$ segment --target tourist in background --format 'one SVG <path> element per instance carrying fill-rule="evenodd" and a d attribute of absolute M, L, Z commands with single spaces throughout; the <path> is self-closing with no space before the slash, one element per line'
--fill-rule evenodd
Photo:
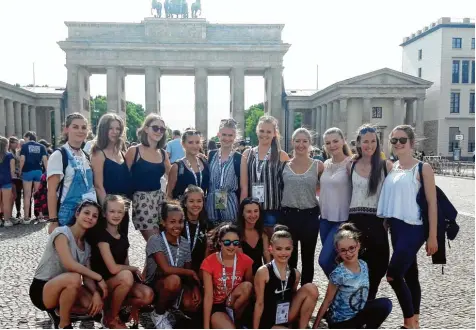
<path fill-rule="evenodd" d="M 239 202 L 240 172 L 241 154 L 233 150 L 233 145 L 235 141 L 237 133 L 237 122 L 233 119 L 225 119 L 220 122 L 219 130 L 217 135 L 220 141 L 220 149 L 209 151 L 208 158 L 210 173 L 210 179 L 207 202 L 207 211 L 210 223 L 213 228 L 223 222 L 236 222 L 236 218 L 238 214 Z"/>
<path fill-rule="evenodd" d="M 171 165 L 167 154 L 163 148 L 166 141 L 166 125 L 162 118 L 157 114 L 151 113 L 145 119 L 137 134 L 141 144 L 129 148 L 125 156 L 127 165 L 131 173 L 131 192 L 133 195 L 132 208 L 132 219 L 135 229 L 140 231 L 146 242 L 154 233 L 158 233 L 161 212 L 160 208 L 165 199 L 165 195 L 161 188 L 161 178 L 169 172 Z"/>
<path fill-rule="evenodd" d="M 37 137 L 35 132 L 30 131 L 24 134 L 25 144 L 21 147 L 20 158 L 20 176 L 22 177 L 23 185 L 23 191 L 24 215 L 22 223 L 25 224 L 30 224 L 32 194 L 39 189 L 40 182 L 43 171 L 42 170 L 42 165 L 46 172 L 47 169 L 48 159 L 48 155 L 44 146 L 36 142 Z"/>
<path fill-rule="evenodd" d="M 216 150 L 218 149 L 217 144 L 214 140 L 209 140 L 207 144 L 207 153 L 209 153 L 211 151 Z"/>
<path fill-rule="evenodd" d="M 326 152 L 330 155 L 330 158 L 324 162 L 324 170 L 320 178 L 320 198 L 319 200 L 321 213 L 320 232 L 322 247 L 319 257 L 319 265 L 328 277 L 337 264 L 335 262 L 336 252 L 333 242 L 334 236 L 338 229 L 340 224 L 348 220 L 349 209 L 351 194 L 351 184 L 346 167 L 351 160 L 351 155 L 349 147 L 346 143 L 342 131 L 338 128 L 335 127 L 327 129 L 323 136 L 325 143 Z"/>
<path fill-rule="evenodd" d="M 283 195 L 281 203 L 283 215 L 282 222 L 288 227 L 293 239 L 294 248 L 289 261 L 291 268 L 296 268 L 298 260 L 298 243 L 300 241 L 302 269 L 301 285 L 308 283 L 312 283 L 314 274 L 314 261 L 315 249 L 317 242 L 319 230 L 319 222 L 320 210 L 318 201 L 316 197 L 317 191 L 319 184 L 319 178 L 325 168 L 321 161 L 316 161 L 309 157 L 309 153 L 311 146 L 311 133 L 305 128 L 299 128 L 292 134 L 292 145 L 294 152 L 294 156 L 285 166 L 282 174 L 283 190 Z"/>
<path fill-rule="evenodd" d="M 51 147 L 51 144 L 47 141 L 44 139 L 40 139 L 38 142 L 38 143 L 43 145 L 45 148 L 47 152 L 48 158 L 53 152 L 53 151 Z"/>
<path fill-rule="evenodd" d="M 71 224 L 77 206 L 81 201 L 86 200 L 97 201 L 97 198 L 93 182 L 93 173 L 87 156 L 81 148 L 81 146 L 88 132 L 88 123 L 86 119 L 82 114 L 76 113 L 67 115 L 66 119 L 63 138 L 64 144 L 60 149 L 55 151 L 50 157 L 47 169 L 47 179 L 48 189 L 47 196 L 49 220 L 50 224 L 48 231 L 50 234 L 58 225 L 63 226 Z M 67 159 L 67 164 L 65 167 L 62 159 Z"/>
<path fill-rule="evenodd" d="M 97 129 L 97 135 L 91 150 L 91 164 L 94 175 L 94 183 L 99 202 L 103 203 L 107 194 L 120 195 L 124 197 L 130 197 L 130 175 L 124 153 L 125 149 L 124 138 L 124 123 L 122 118 L 118 115 L 114 113 L 107 113 L 100 118 Z M 120 224 L 120 232 L 127 237 L 129 225 L 129 212 L 125 211 L 123 220 Z"/>
<path fill-rule="evenodd" d="M 11 152 L 8 151 L 9 141 L 6 137 L 0 136 L 0 203 L 1 209 L 3 213 L 4 219 L 2 224 L 6 227 L 10 227 L 17 222 L 16 219 L 12 219 L 12 208 L 13 204 L 12 199 L 13 179 L 15 176 L 15 159 Z"/>
<path fill-rule="evenodd" d="M 167 143 L 166 148 L 170 161 L 170 163 L 174 163 L 185 156 L 185 153 L 182 146 L 181 139 L 181 133 L 179 130 L 175 130 L 171 133 L 173 134 L 173 138 Z"/>
<path fill-rule="evenodd" d="M 269 238 L 272 236 L 274 226 L 280 218 L 281 214 L 281 204 L 282 196 L 281 181 L 284 164 L 289 158 L 286 152 L 282 151 L 279 142 L 280 136 L 279 131 L 278 122 L 273 116 L 262 116 L 259 120 L 256 129 L 259 143 L 257 147 L 246 150 L 243 154 L 241 165 L 241 177 L 240 181 L 241 195 L 241 200 L 247 197 L 252 197 L 258 199 L 262 207 L 264 218 L 265 231 Z"/>
<path fill-rule="evenodd" d="M 375 128 L 368 124 L 360 126 L 356 139 L 356 145 L 357 157 L 355 161 L 347 164 L 347 169 L 351 177 L 352 192 L 349 213 L 349 222 L 353 223 L 357 229 L 361 232 L 361 242 L 363 251 L 359 257 L 366 262 L 368 267 L 370 285 L 368 295 L 368 300 L 375 299 L 381 280 L 386 274 L 389 258 L 389 249 L 388 234 L 384 224 L 384 219 L 377 217 L 377 208 L 382 185 L 388 172 L 392 170 L 392 163 L 389 161 L 381 160 L 380 153 L 380 143 L 378 135 Z"/>
<path fill-rule="evenodd" d="M 22 197 L 23 183 L 19 174 L 20 161 L 19 150 L 19 141 L 17 137 L 11 136 L 9 139 L 9 151 L 13 156 L 15 160 L 15 176 L 11 179 L 13 179 L 13 201 L 15 206 L 16 212 L 16 217 L 14 217 L 14 223 L 18 223 L 21 216 L 21 203 Z M 12 216 L 13 214 L 13 208 L 12 210 Z"/>
<path fill-rule="evenodd" d="M 167 197 L 174 199 L 180 199 L 189 185 L 194 185 L 200 187 L 204 192 L 206 196 L 209 186 L 210 174 L 208 164 L 204 158 L 200 157 L 202 141 L 202 134 L 194 129 L 187 129 L 182 136 L 182 145 L 185 151 L 185 157 L 177 161 L 173 164 L 168 178 L 167 193 Z"/>
<path fill-rule="evenodd" d="M 394 128 L 389 137 L 393 154 L 398 157 L 398 161 L 394 163 L 393 168 L 384 181 L 377 209 L 377 216 L 386 218 L 390 228 L 391 239 L 393 250 L 387 272 L 387 280 L 397 296 L 403 315 L 405 328 L 419 328 L 420 307 L 421 299 L 421 288 L 418 276 L 417 254 L 426 239 L 426 250 L 428 257 L 438 251 L 437 232 L 437 203 L 434 173 L 430 165 L 424 162 L 422 172 L 423 178 L 419 174 L 418 168 L 419 160 L 412 157 L 416 141 L 414 130 L 410 125 L 399 125 Z M 428 206 L 429 222 L 429 233 L 425 232 L 420 210 L 417 201 L 417 196 L 423 179 Z"/>

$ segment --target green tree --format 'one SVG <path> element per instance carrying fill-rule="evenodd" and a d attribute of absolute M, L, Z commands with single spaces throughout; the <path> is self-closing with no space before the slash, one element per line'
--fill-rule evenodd
<path fill-rule="evenodd" d="M 250 145 L 258 145 L 258 139 L 256 133 L 256 127 L 260 117 L 264 115 L 264 103 L 258 103 L 260 104 L 252 105 L 249 109 L 245 110 L 245 127 L 244 138 L 250 138 Z"/>
<path fill-rule="evenodd" d="M 219 142 L 219 138 L 216 136 L 213 137 L 209 139 L 212 140 L 217 143 Z"/>

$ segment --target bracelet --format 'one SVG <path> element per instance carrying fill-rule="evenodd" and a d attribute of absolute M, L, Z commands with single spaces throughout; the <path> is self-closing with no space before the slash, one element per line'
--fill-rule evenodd
<path fill-rule="evenodd" d="M 97 281 L 96 279 L 95 282 L 98 283 L 99 283 L 104 280 L 103 279 L 102 277 L 101 280 Z"/>
<path fill-rule="evenodd" d="M 46 221 L 52 223 L 59 222 L 59 220 L 56 216 L 55 218 L 50 218 Z"/>

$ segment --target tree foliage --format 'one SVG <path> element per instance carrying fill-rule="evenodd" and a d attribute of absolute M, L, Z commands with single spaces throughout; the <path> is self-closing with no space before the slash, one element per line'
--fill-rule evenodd
<path fill-rule="evenodd" d="M 258 139 L 256 133 L 256 127 L 260 117 L 264 115 L 264 103 L 260 103 L 255 105 L 252 105 L 249 109 L 245 110 L 245 126 L 244 139 L 248 138 L 250 139 L 249 143 L 252 145 L 258 145 Z"/>

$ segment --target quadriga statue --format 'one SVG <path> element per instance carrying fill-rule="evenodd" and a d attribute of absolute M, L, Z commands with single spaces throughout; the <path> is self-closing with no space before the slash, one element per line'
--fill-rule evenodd
<path fill-rule="evenodd" d="M 164 6 L 166 18 L 174 18 L 175 14 L 177 18 L 181 17 L 182 18 L 188 18 L 188 5 L 186 1 L 187 0 L 165 0 Z"/>
<path fill-rule="evenodd" d="M 156 0 L 152 0 L 151 11 L 151 12 L 154 16 L 155 17 L 157 17 L 161 18 L 162 12 L 162 4 L 160 1 Z M 154 15 L 154 11 L 155 11 L 155 15 Z"/>
<path fill-rule="evenodd" d="M 196 0 L 191 6 L 191 14 L 192 18 L 196 18 L 201 15 L 201 0 Z"/>

